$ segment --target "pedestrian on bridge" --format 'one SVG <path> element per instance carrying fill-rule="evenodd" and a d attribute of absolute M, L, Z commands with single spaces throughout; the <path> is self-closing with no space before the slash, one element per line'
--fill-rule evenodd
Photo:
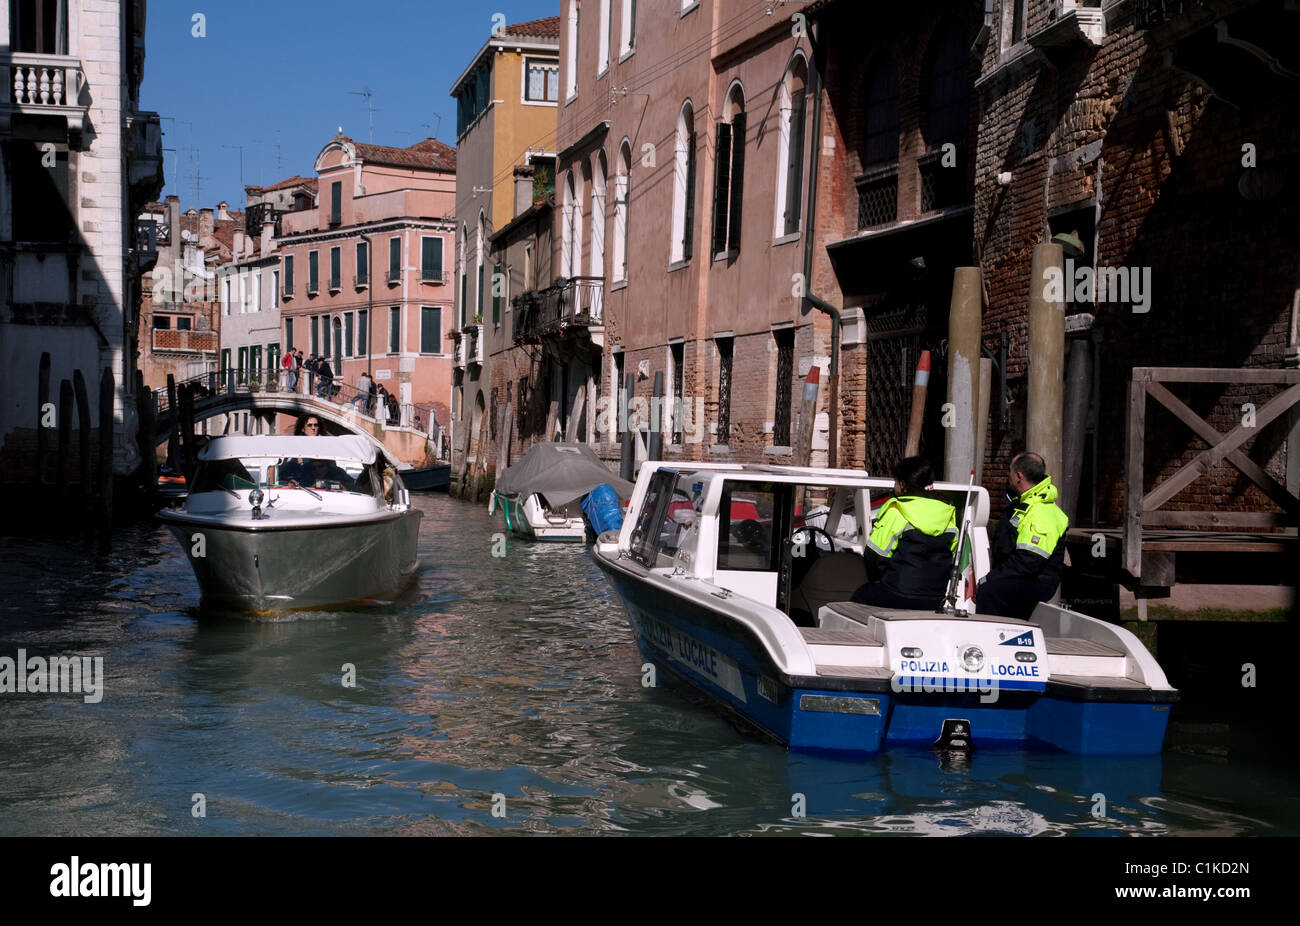
<path fill-rule="evenodd" d="M 359 411 L 363 413 L 367 412 L 369 401 L 371 384 L 373 381 L 367 370 L 359 376 L 357 383 L 357 393 L 351 401 L 351 404 Z"/>
<path fill-rule="evenodd" d="M 292 348 L 287 348 L 281 360 L 282 375 L 284 376 L 288 391 L 292 392 L 296 390 L 297 376 L 297 367 L 294 353 Z"/>
<path fill-rule="evenodd" d="M 332 400 L 334 374 L 331 366 L 328 357 L 321 357 L 318 363 L 317 372 L 320 379 L 320 384 L 318 392 L 318 396 L 327 400 Z"/>

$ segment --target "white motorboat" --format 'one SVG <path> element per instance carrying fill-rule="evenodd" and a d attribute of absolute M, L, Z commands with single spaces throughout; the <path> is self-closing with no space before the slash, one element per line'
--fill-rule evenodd
<path fill-rule="evenodd" d="M 893 743 L 979 744 L 1035 741 L 1080 754 L 1154 755 L 1160 752 L 1171 705 L 1178 697 L 1153 657 L 1133 634 L 1118 626 L 1050 604 L 1039 604 L 1029 620 L 980 615 L 976 581 L 989 570 L 988 497 L 983 488 L 938 482 L 932 489 L 957 507 L 972 556 L 950 606 L 936 611 L 898 610 L 852 603 L 852 593 L 867 580 L 861 552 L 871 529 L 872 501 L 892 492 L 893 480 L 852 471 L 754 465 L 644 462 L 623 527 L 600 535 L 593 556 L 623 600 L 637 644 L 648 662 L 688 683 L 791 749 L 871 753 Z M 823 500 L 827 507 L 802 508 L 810 500 Z"/>
<path fill-rule="evenodd" d="M 631 496 L 633 485 L 611 472 L 588 445 L 580 443 L 544 442 L 536 445 L 518 462 L 499 475 L 489 503 L 489 513 L 500 507 L 509 530 L 528 539 L 555 542 L 584 542 L 587 526 L 581 505 L 582 499 L 600 484 L 609 485 L 621 500 Z"/>
<path fill-rule="evenodd" d="M 199 454 L 199 465 L 184 507 L 158 514 L 184 549 L 199 582 L 204 606 L 262 612 L 321 607 L 392 594 L 414 573 L 421 512 L 410 505 L 409 494 L 394 469 L 378 458 L 374 445 L 361 436 L 234 436 L 214 438 Z"/>

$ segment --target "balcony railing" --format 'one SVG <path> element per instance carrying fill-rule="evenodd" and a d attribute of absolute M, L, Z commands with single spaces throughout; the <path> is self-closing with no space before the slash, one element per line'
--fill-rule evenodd
<path fill-rule="evenodd" d="M 281 212 L 275 209 L 272 203 L 257 203 L 247 207 L 245 215 L 245 233 L 254 238 L 260 238 L 264 221 L 269 217 L 274 222 L 274 236 L 281 237 Z"/>
<path fill-rule="evenodd" d="M 465 359 L 466 339 L 461 331 L 452 331 L 451 333 L 453 340 L 453 364 L 456 369 L 464 369 L 465 365 Z"/>
<path fill-rule="evenodd" d="M 1209 5 L 1208 0 L 1134 0 L 1134 22 L 1140 28 L 1149 28 L 1168 22 L 1197 10 L 1205 10 Z"/>
<path fill-rule="evenodd" d="M 369 283 L 368 274 L 363 273 L 361 274 L 354 275 L 353 282 L 354 288 L 359 289 L 368 287 Z"/>
<path fill-rule="evenodd" d="M 1048 8 L 1048 23 L 1029 37 L 1029 44 L 1039 48 L 1070 45 L 1076 41 L 1098 46 L 1104 40 L 1106 32 L 1105 15 L 1101 7 L 1101 0 L 1053 0 Z"/>
<path fill-rule="evenodd" d="M 13 52 L 0 58 L 0 103 L 23 112 L 65 114 L 75 120 L 78 129 L 88 107 L 79 102 L 86 81 L 80 60 L 70 56 Z"/>
<path fill-rule="evenodd" d="M 466 365 L 481 365 L 483 358 L 483 342 L 481 325 L 469 325 L 464 330 L 462 341 Z"/>
<path fill-rule="evenodd" d="M 386 277 L 386 282 L 389 284 L 398 284 L 401 280 L 401 273 L 400 269 L 394 269 L 390 268 L 387 272 Z"/>
<path fill-rule="evenodd" d="M 156 352 L 186 352 L 191 353 L 202 352 L 215 354 L 218 349 L 218 332 L 210 330 L 162 329 L 155 328 L 152 332 L 152 350 Z"/>
<path fill-rule="evenodd" d="M 527 292 L 512 301 L 516 314 L 515 343 L 539 343 L 544 337 L 561 334 L 572 326 L 598 326 L 603 324 L 604 277 L 574 277 L 560 282 L 543 290 Z"/>
<path fill-rule="evenodd" d="M 428 283 L 446 283 L 449 275 L 444 271 L 427 271 L 422 269 L 420 278 L 421 282 Z"/>

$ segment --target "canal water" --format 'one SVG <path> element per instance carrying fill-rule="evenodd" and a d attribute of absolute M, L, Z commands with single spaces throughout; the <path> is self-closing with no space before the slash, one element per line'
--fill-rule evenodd
<path fill-rule="evenodd" d="M 493 557 L 493 533 L 503 527 L 482 508 L 434 494 L 416 499 L 424 514 L 419 578 L 400 600 L 346 611 L 304 613 L 276 621 L 200 614 L 193 573 L 169 534 L 147 525 L 119 531 L 114 554 L 102 558 L 74 544 L 0 538 L 0 654 L 102 656 L 105 687 L 99 704 L 68 695 L 0 693 L 0 835 L 625 833 L 630 834 L 1296 834 L 1300 829 L 1293 765 L 1238 751 L 1223 718 L 1176 714 L 1166 754 L 1154 759 L 1084 759 L 1044 750 L 981 750 L 969 755 L 896 748 L 874 758 L 846 761 L 790 754 L 671 686 L 643 688 L 641 664 L 621 607 L 582 546 L 506 542 L 505 556 Z M 345 664 L 355 667 L 355 687 L 344 687 Z"/>

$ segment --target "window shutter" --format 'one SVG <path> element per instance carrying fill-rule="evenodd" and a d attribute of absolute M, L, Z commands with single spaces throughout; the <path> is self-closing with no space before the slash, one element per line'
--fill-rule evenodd
<path fill-rule="evenodd" d="M 800 88 L 792 101 L 790 120 L 787 165 L 784 234 L 792 234 L 798 230 L 801 216 L 802 200 L 802 185 L 804 130 L 806 99 L 805 91 Z"/>
<path fill-rule="evenodd" d="M 492 317 L 493 325 L 496 326 L 500 324 L 500 311 L 501 297 L 497 291 L 497 281 L 502 271 L 501 265 L 498 263 L 494 267 L 492 287 L 493 291 L 492 302 Z"/>
<path fill-rule="evenodd" d="M 714 193 L 713 200 L 712 249 L 714 254 L 724 251 L 727 245 L 727 213 L 729 198 L 728 194 L 729 176 L 731 172 L 731 125 L 721 122 L 717 126 Z"/>
<path fill-rule="evenodd" d="M 726 240 L 728 250 L 736 251 L 740 248 L 741 216 L 743 193 L 744 149 L 746 133 L 746 116 L 742 111 L 733 117 L 732 127 L 730 195 L 728 231 Z"/>
<path fill-rule="evenodd" d="M 683 260 L 690 260 L 693 253 L 693 246 L 695 171 L 696 167 L 695 158 L 696 136 L 692 130 L 688 135 L 686 192 L 685 213 L 683 235 Z"/>

